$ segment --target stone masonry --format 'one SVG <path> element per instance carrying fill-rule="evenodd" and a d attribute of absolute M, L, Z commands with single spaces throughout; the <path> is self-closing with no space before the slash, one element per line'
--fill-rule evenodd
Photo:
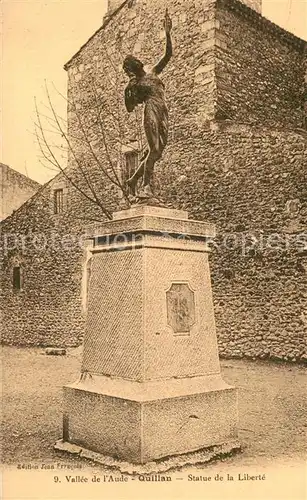
<path fill-rule="evenodd" d="M 17 209 L 40 188 L 40 184 L 37 182 L 14 170 L 8 166 L 0 163 L 0 181 L 1 197 L 0 220 L 2 220 L 9 216 L 13 211 Z"/>
<path fill-rule="evenodd" d="M 192 218 L 212 222 L 217 226 L 218 238 L 211 256 L 212 279 L 220 354 L 224 356 L 283 359 L 291 361 L 306 361 L 307 260 L 306 251 L 306 134 L 303 96 L 304 80 L 305 42 L 276 26 L 248 7 L 235 0 L 193 1 L 174 0 L 168 8 L 173 19 L 174 57 L 162 76 L 166 86 L 170 112 L 170 138 L 163 158 L 158 165 L 156 179 L 158 190 L 172 207 L 189 211 Z M 109 145 L 108 154 L 117 166 L 124 145 L 136 140 L 136 116 L 127 116 L 123 105 L 122 94 L 126 81 L 121 68 L 124 55 L 132 53 L 149 65 L 156 62 L 163 53 L 163 32 L 157 20 L 163 16 L 164 2 L 125 1 L 115 13 L 105 18 L 103 25 L 67 64 L 69 105 L 69 130 L 74 143 L 75 156 L 70 155 L 69 168 L 77 177 L 76 158 L 84 163 L 101 195 L 112 211 L 117 204 L 118 192 L 102 182 L 97 165 L 89 159 L 88 151 L 80 137 L 80 112 L 83 116 L 81 125 L 91 131 L 96 153 L 107 162 L 107 155 L 95 123 L 95 103 L 99 102 L 104 110 L 104 129 Z M 80 245 L 68 250 L 52 250 L 49 246 L 37 255 L 31 248 L 27 258 L 22 250 L 8 250 L 4 256 L 3 293 L 5 299 L 4 314 L 10 314 L 3 337 L 4 342 L 31 345 L 78 345 L 83 335 L 84 310 L 82 310 L 86 256 Z M 6 232 L 17 232 L 21 237 L 30 228 L 47 233 L 83 235 L 91 222 L 105 219 L 99 210 L 80 196 L 72 186 L 66 185 L 67 210 L 60 217 L 53 214 L 50 205 L 53 189 L 66 180 L 60 175 L 38 195 L 5 222 L 3 227 Z M 24 290 L 18 294 L 10 288 L 13 259 L 24 262 Z"/>

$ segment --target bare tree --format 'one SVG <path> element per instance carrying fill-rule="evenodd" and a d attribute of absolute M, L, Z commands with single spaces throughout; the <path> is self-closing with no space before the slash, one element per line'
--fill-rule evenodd
<path fill-rule="evenodd" d="M 106 49 L 104 57 L 109 69 L 104 75 L 104 83 L 111 89 L 112 101 L 104 96 L 98 80 L 88 72 L 85 86 L 74 81 L 74 90 L 68 93 L 68 97 L 55 90 L 66 102 L 69 116 L 68 121 L 58 114 L 47 84 L 45 82 L 46 104 L 38 104 L 35 99 L 35 137 L 40 150 L 40 162 L 44 167 L 56 172 L 60 172 L 70 185 L 86 199 L 98 207 L 107 218 L 112 219 L 110 210 L 103 198 L 102 193 L 97 190 L 93 176 L 94 167 L 106 184 L 113 186 L 129 207 L 130 202 L 129 190 L 122 175 L 123 147 L 129 145 L 129 149 L 143 155 L 145 151 L 145 143 L 141 122 L 141 110 L 136 109 L 134 115 L 132 124 L 130 116 L 130 130 L 127 126 L 127 118 L 124 114 L 122 74 L 119 70 L 119 63 L 125 58 L 120 51 L 116 51 L 116 58 L 112 57 Z M 131 128 L 134 132 L 134 143 L 129 138 L 129 130 L 131 135 Z M 130 51 L 130 47 L 121 46 L 126 53 Z M 53 133 L 57 140 L 51 139 Z"/>
<path fill-rule="evenodd" d="M 88 163 L 94 163 L 104 180 L 115 186 L 129 206 L 129 191 L 122 178 L 119 167 L 122 161 L 122 146 L 127 144 L 121 127 L 120 116 L 109 110 L 98 92 L 93 80 L 91 90 L 91 111 L 80 108 L 74 98 L 70 100 L 62 96 L 67 102 L 71 114 L 75 115 L 79 133 L 75 136 L 67 131 L 67 122 L 59 116 L 53 104 L 47 84 L 45 88 L 48 106 L 48 114 L 43 114 L 35 99 L 35 111 L 36 115 L 35 128 L 36 139 L 41 155 L 39 161 L 45 167 L 57 172 L 61 172 L 67 181 L 83 196 L 90 202 L 96 204 L 107 218 L 111 219 L 111 214 L 108 208 L 101 199 L 101 195 L 97 192 L 91 177 L 91 169 L 87 170 L 81 157 L 85 157 Z M 142 143 L 142 134 L 139 119 L 136 115 L 135 128 L 137 132 L 137 144 L 136 151 L 141 152 L 143 148 Z M 66 165 L 68 155 L 79 172 L 82 183 L 76 180 L 71 170 Z M 62 144 L 49 138 L 53 133 L 62 139 Z M 112 119 L 112 125 L 106 126 L 106 120 Z M 110 150 L 115 143 L 117 147 Z M 131 151 L 135 148 L 130 145 Z"/>

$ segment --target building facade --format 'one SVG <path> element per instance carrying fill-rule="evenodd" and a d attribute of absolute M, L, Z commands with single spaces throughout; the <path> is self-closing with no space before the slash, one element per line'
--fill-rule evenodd
<path fill-rule="evenodd" d="M 16 171 L 4 164 L 0 163 L 0 178 L 1 194 L 0 221 L 11 215 L 12 212 L 17 209 L 35 193 L 40 187 L 39 183 Z"/>
<path fill-rule="evenodd" d="M 168 6 L 173 22 L 174 56 L 162 76 L 166 86 L 170 115 L 169 142 L 162 160 L 157 164 L 156 182 L 159 195 L 175 208 L 188 210 L 191 217 L 215 223 L 219 232 L 211 259 L 213 287 L 220 354 L 224 356 L 283 359 L 294 361 L 306 361 L 307 260 L 306 123 L 304 103 L 304 82 L 306 55 L 306 43 L 262 17 L 256 10 L 236 0 L 175 0 Z M 68 74 L 68 121 L 72 147 L 69 154 L 68 174 L 91 193 L 91 185 L 111 211 L 125 202 L 114 183 L 108 183 L 105 172 L 113 179 L 122 178 L 131 152 L 142 151 L 143 138 L 138 113 L 127 116 L 122 98 L 126 80 L 121 67 L 124 57 L 131 52 L 149 65 L 154 64 L 163 55 L 164 41 L 162 22 L 165 7 L 163 1 L 128 0 L 115 3 L 111 2 L 102 26 L 65 66 Z M 33 248 L 33 237 L 26 250 L 9 246 L 4 255 L 3 290 L 5 301 L 1 300 L 6 326 L 3 341 L 31 345 L 77 345 L 83 337 L 85 307 L 86 271 L 89 267 L 88 256 L 83 244 L 72 243 L 70 247 L 45 245 L 43 252 Z M 5 233 L 14 232 L 22 237 L 27 227 L 39 230 L 50 244 L 53 233 L 78 240 L 95 229 L 94 222 L 106 218 L 99 207 L 81 195 L 62 173 L 2 225 Z M 14 270 L 20 266 L 22 290 L 14 289 Z M 90 186 L 80 170 L 81 165 L 90 177 Z M 61 208 L 55 213 L 55 199 Z"/>

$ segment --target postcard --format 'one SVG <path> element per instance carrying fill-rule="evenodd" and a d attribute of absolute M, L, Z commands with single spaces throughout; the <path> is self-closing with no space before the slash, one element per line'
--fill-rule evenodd
<path fill-rule="evenodd" d="M 48 499 L 234 499 L 303 500 L 307 498 L 306 449 L 307 213 L 306 208 L 307 152 L 307 113 L 304 90 L 306 83 L 306 0 L 68 0 L 64 1 L 4 0 L 2 6 L 3 159 L 1 165 L 1 313 L 2 335 L 2 496 L 5 500 Z"/>

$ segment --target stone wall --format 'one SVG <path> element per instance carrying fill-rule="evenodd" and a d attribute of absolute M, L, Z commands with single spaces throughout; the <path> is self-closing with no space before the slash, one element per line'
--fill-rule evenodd
<path fill-rule="evenodd" d="M 195 132 L 178 130 L 178 139 L 169 148 L 159 169 L 159 181 L 167 187 L 162 191 L 172 205 L 189 211 L 191 217 L 215 223 L 218 231 L 218 237 L 213 247 L 211 265 L 219 347 L 221 356 L 252 357 L 306 361 L 307 301 L 307 168 L 306 135 L 265 128 L 259 128 L 223 122 L 217 123 L 211 122 L 211 129 Z"/>
<path fill-rule="evenodd" d="M 283 359 L 304 362 L 306 353 L 307 267 L 306 144 L 305 138 L 299 134 L 212 121 L 210 128 L 200 130 L 191 135 L 189 130 L 175 129 L 172 141 L 157 171 L 161 184 L 167 186 L 161 193 L 173 207 L 187 209 L 193 218 L 216 223 L 219 236 L 213 246 L 211 266 L 219 348 L 221 356 Z M 4 259 L 5 279 L 2 285 L 5 331 L 3 335 L 3 342 L 30 345 L 77 345 L 83 336 L 84 316 L 82 310 L 82 276 L 86 258 L 82 239 L 81 246 L 74 244 L 66 246 L 48 245 L 43 253 L 36 245 L 26 246 L 26 251 L 10 250 Z M 15 229 L 20 235 L 27 233 L 29 216 L 38 238 L 41 233 L 51 242 L 81 237 L 90 223 L 90 214 L 99 220 L 103 219 L 94 206 L 71 191 L 66 214 L 59 217 L 52 214 L 47 194 L 19 210 L 5 222 L 4 229 L 11 234 Z M 12 290 L 11 279 L 12 265 L 21 259 L 24 275 L 24 289 L 17 293 Z M 60 179 L 49 188 L 50 192 L 64 181 Z M 86 213 L 88 218 L 82 221 L 82 213 Z"/>
<path fill-rule="evenodd" d="M 262 0 L 241 0 L 244 4 L 251 8 L 255 10 L 256 12 L 261 13 L 262 9 Z M 126 3 L 122 0 L 108 0 L 107 13 L 112 13 L 113 12 L 123 4 Z M 133 4 L 134 0 L 125 0 L 132 4 Z"/>
<path fill-rule="evenodd" d="M 303 243 L 306 231 L 306 200 L 304 170 L 306 163 L 306 136 L 292 130 L 302 126 L 303 43 L 236 2 L 177 2 L 170 8 L 174 25 L 174 58 L 162 76 L 166 86 L 171 119 L 169 144 L 157 171 L 158 185 L 162 186 L 162 194 L 174 206 L 187 209 L 194 217 L 215 222 L 219 230 L 219 243 L 212 256 L 212 270 L 220 353 L 225 356 L 271 357 L 276 359 L 303 360 L 305 351 L 306 271 Z M 157 60 L 162 47 L 163 33 L 159 29 L 151 30 L 151 39 L 138 33 L 146 33 L 161 11 L 158 1 L 154 6 L 136 1 L 131 9 L 127 5 L 84 47 L 68 65 L 70 93 L 82 106 L 90 100 L 84 95 L 91 79 L 97 82 L 106 101 L 113 103 L 112 85 L 104 85 L 106 72 L 116 81 L 116 91 L 124 92 L 125 80 L 120 66 L 127 52 L 143 58 L 145 62 Z M 125 141 L 131 137 L 133 125 L 120 102 L 119 113 L 126 120 Z M 77 123 L 72 114 L 70 123 L 73 136 L 77 134 Z M 228 248 L 227 240 L 235 239 L 235 249 Z M 108 57 L 101 49 L 107 40 Z M 213 120 L 219 117 L 223 117 L 222 123 Z M 163 191 L 163 182 L 169 188 Z"/>
<path fill-rule="evenodd" d="M 304 105 L 305 42 L 285 31 L 236 0 L 177 1 L 169 7 L 173 22 L 174 56 L 163 74 L 163 79 L 166 85 L 170 112 L 179 117 L 181 121 L 191 119 L 196 123 L 212 119 L 229 119 L 246 123 L 298 128 L 305 127 L 306 112 Z M 153 3 L 136 0 L 132 2 L 123 2 L 119 12 L 107 18 L 103 26 L 66 65 L 69 76 L 69 89 L 77 99 L 87 100 L 92 80 L 96 82 L 97 89 L 107 102 L 107 113 L 117 108 L 114 94 L 122 96 L 126 80 L 122 70 L 122 63 L 126 55 L 131 53 L 140 58 L 148 68 L 158 61 L 164 51 L 164 35 L 162 24 L 164 2 L 158 0 Z M 125 113 L 121 100 L 118 110 L 124 117 Z M 128 120 L 130 135 L 132 122 Z"/>
<path fill-rule="evenodd" d="M 107 8 L 108 12 L 112 12 L 118 8 L 123 2 L 123 0 L 108 0 L 108 4 Z"/>
<path fill-rule="evenodd" d="M 1 295 L 0 306 L 2 322 L 5 327 L 2 332 L 2 343 L 20 345 L 65 346 L 78 345 L 82 341 L 84 330 L 84 285 L 82 278 L 88 256 L 86 252 L 86 227 L 93 222 L 91 216 L 96 220 L 104 220 L 103 215 L 98 207 L 88 201 L 74 189 L 63 175 L 59 174 L 56 178 L 52 180 L 18 210 L 1 223 Z M 59 214 L 54 214 L 54 193 L 56 189 L 63 189 L 64 197 L 64 212 Z M 17 265 L 21 270 L 21 290 L 13 289 L 13 269 Z M 74 179 L 78 178 L 78 172 L 68 172 Z M 78 185 L 83 186 L 79 178 Z"/>
<path fill-rule="evenodd" d="M 245 5 L 255 10 L 256 12 L 261 13 L 262 11 L 262 0 L 241 0 Z"/>
<path fill-rule="evenodd" d="M 13 211 L 17 209 L 40 188 L 40 184 L 5 165 L 0 162 L 0 185 L 1 197 L 0 216 L 0 220 L 4 219 L 10 215 Z"/>
<path fill-rule="evenodd" d="M 261 124 L 283 127 L 304 127 L 305 122 L 304 97 L 304 48 L 307 44 L 283 30 L 236 1 L 223 0 L 218 3 L 218 8 L 216 13 L 217 37 L 219 43 L 216 48 L 216 66 L 215 70 L 217 83 L 217 117 L 246 123 Z"/>

